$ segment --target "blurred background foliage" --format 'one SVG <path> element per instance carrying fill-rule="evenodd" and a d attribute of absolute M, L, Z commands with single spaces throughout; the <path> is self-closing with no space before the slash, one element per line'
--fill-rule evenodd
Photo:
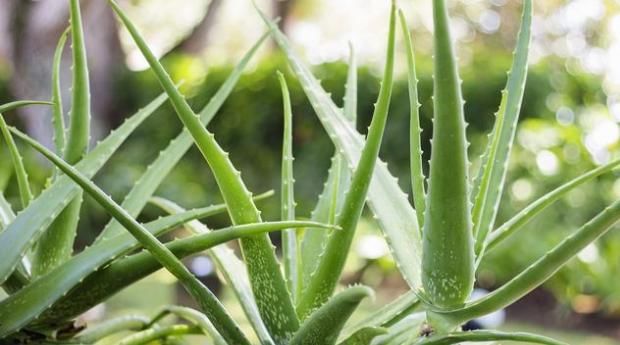
<path fill-rule="evenodd" d="M 619 2 L 598 0 L 537 1 L 530 72 L 504 194 L 496 227 L 541 195 L 577 175 L 618 157 L 620 142 L 620 64 L 620 21 Z M 229 74 L 236 60 L 264 30 L 247 0 L 192 0 L 181 6 L 160 0 L 133 0 L 124 2 L 143 29 L 157 52 L 164 56 L 164 62 L 175 80 L 186 80 L 182 88 L 196 110 L 202 108 Z M 379 88 L 378 76 L 382 62 L 388 1 L 373 0 L 359 7 L 354 0 L 336 1 L 287 0 L 283 1 L 257 1 L 281 19 L 280 24 L 314 68 L 315 73 L 337 103 L 341 104 L 346 76 L 347 41 L 353 42 L 359 62 L 358 129 L 365 133 Z M 282 101 L 275 71 L 288 72 L 286 61 L 269 42 L 252 64 L 209 127 L 243 173 L 244 180 L 255 193 L 279 188 L 282 120 Z M 453 1 L 454 32 L 458 42 L 473 176 L 492 125 L 511 60 L 511 52 L 518 27 L 519 2 L 500 0 Z M 153 74 L 143 69 L 143 62 L 112 21 L 110 13 L 96 1 L 83 1 L 89 47 L 97 137 L 101 136 L 161 92 Z M 2 102 L 19 98 L 48 98 L 51 47 L 64 27 L 65 9 L 57 1 L 5 1 L 0 9 L 0 36 L 10 39 L 0 46 L 0 98 Z M 540 295 L 550 301 L 554 326 L 589 325 L 620 318 L 620 233 L 613 231 L 583 251 L 525 303 L 536 304 Z M 605 175 L 571 192 L 485 259 L 477 281 L 479 286 L 490 290 L 506 281 L 620 195 L 620 172 Z M 299 217 L 308 217 L 326 176 L 330 158 L 334 149 L 297 82 L 288 73 L 294 116 L 295 190 Z M 95 180 L 119 202 L 161 148 L 182 129 L 170 106 L 166 105 L 135 133 Z M 381 287 L 387 301 L 405 288 L 371 217 L 362 223 L 346 279 Z M 432 128 L 432 60 L 430 26 L 430 2 L 399 1 L 409 15 L 417 51 L 424 161 L 429 159 Z M 213 177 L 197 150 L 191 149 L 157 192 L 189 208 L 221 201 Z M 388 124 L 381 154 L 405 191 L 409 190 L 408 133 L 409 113 L 403 54 L 400 50 L 400 76 L 396 81 Z M 93 202 L 88 202 L 80 223 L 79 245 L 87 245 L 109 217 Z M 51 143 L 49 115 L 44 112 L 8 116 L 9 121 L 25 127 L 44 142 Z M 17 190 L 4 144 L 0 148 L 0 186 L 12 201 L 17 201 Z M 30 150 L 24 150 L 34 189 L 43 189 L 48 165 Z M 265 219 L 278 219 L 278 196 L 260 203 Z M 54 14 L 46 25 L 36 22 L 44 12 Z M 612 324 L 604 332 L 620 338 L 620 330 Z M 225 225 L 226 217 L 211 220 L 212 227 Z M 146 208 L 144 218 L 156 216 L 156 210 Z M 68 73 L 62 83 L 69 85 Z M 519 305 L 513 315 L 519 318 Z"/>

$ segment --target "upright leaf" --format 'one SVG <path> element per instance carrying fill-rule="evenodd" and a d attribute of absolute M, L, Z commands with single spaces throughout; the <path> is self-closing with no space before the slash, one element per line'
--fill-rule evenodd
<path fill-rule="evenodd" d="M 425 187 L 425 177 L 423 171 L 422 164 L 421 133 L 419 108 L 421 106 L 418 99 L 418 92 L 417 87 L 418 81 L 416 73 L 414 50 L 406 20 L 402 11 L 399 9 L 399 16 L 402 32 L 405 40 L 407 55 L 408 77 L 408 86 L 410 106 L 410 169 L 413 200 L 416 209 L 416 213 L 419 226 L 422 228 L 424 224 L 425 200 L 426 196 Z"/>
<path fill-rule="evenodd" d="M 90 95 L 89 76 L 79 0 L 70 0 L 70 28 L 72 43 L 73 72 L 72 89 L 72 101 L 70 115 L 70 125 L 66 147 L 63 151 L 65 160 L 72 165 L 80 161 L 87 151 L 90 138 Z M 80 191 L 43 234 L 35 246 L 32 261 L 32 272 L 35 277 L 46 273 L 69 259 L 72 255 L 82 202 L 82 195 Z M 57 84 L 52 86 L 57 89 Z"/>
<path fill-rule="evenodd" d="M 525 87 L 528 67 L 528 61 L 529 45 L 531 40 L 532 0 L 525 0 L 523 4 L 523 12 L 520 31 L 518 37 L 513 63 L 507 82 L 505 94 L 502 98 L 502 104 L 497 114 L 494 128 L 489 140 L 489 144 L 482 167 L 483 171 L 472 212 L 472 216 L 474 224 L 473 232 L 476 237 L 475 242 L 475 256 L 481 256 L 488 236 L 494 224 L 504 186 L 508 160 L 514 138 Z"/>
<path fill-rule="evenodd" d="M 321 307 L 312 313 L 304 322 L 291 341 L 290 345 L 331 345 L 335 344 L 342 329 L 346 322 L 357 308 L 363 299 L 373 294 L 371 289 L 363 286 L 355 286 L 347 289 L 337 294 Z"/>
<path fill-rule="evenodd" d="M 425 292 L 433 304 L 443 307 L 455 306 L 463 303 L 469 296 L 473 288 L 474 278 L 474 255 L 469 200 L 467 144 L 465 134 L 465 126 L 459 76 L 448 22 L 448 13 L 445 0 L 433 0 L 434 38 L 434 120 L 427 208 L 424 218 L 423 242 L 422 281 Z"/>
<path fill-rule="evenodd" d="M 66 135 L 65 130 L 66 130 L 63 111 L 62 95 L 62 91 L 60 77 L 60 70 L 62 62 L 62 55 L 66 42 L 68 32 L 72 29 L 69 28 L 63 32 L 60 37 L 54 54 L 52 76 L 52 101 L 54 104 L 52 110 L 52 120 L 54 131 L 54 142 L 57 154 L 64 156 L 64 152 L 66 145 Z"/>
<path fill-rule="evenodd" d="M 289 91 L 283 74 L 278 71 L 278 77 L 281 87 L 283 102 L 284 126 L 281 171 L 281 220 L 295 220 L 294 180 L 293 163 L 294 158 L 292 152 L 292 112 Z M 295 300 L 299 293 L 299 268 L 296 229 L 287 229 L 282 234 L 282 246 L 284 271 L 287 281 L 289 291 Z"/>
<path fill-rule="evenodd" d="M 76 164 L 88 150 L 88 143 L 90 139 L 90 93 L 89 76 L 81 13 L 79 4 L 80 0 L 70 0 L 70 27 L 72 43 L 71 42 L 73 60 L 72 101 L 70 115 L 70 124 L 68 136 L 68 141 L 65 154 L 65 158 L 69 164 Z"/>
<path fill-rule="evenodd" d="M 343 209 L 337 219 L 337 223 L 344 230 L 331 233 L 324 253 L 319 259 L 317 269 L 311 277 L 309 284 L 303 292 L 297 311 L 302 320 L 313 310 L 321 306 L 333 293 L 339 281 L 353 238 L 357 224 L 363 209 L 372 177 L 374 168 L 378 155 L 387 119 L 391 96 L 393 80 L 395 24 L 396 7 L 392 2 L 384 76 L 371 124 L 369 128 L 367 140 L 358 165 L 353 175 L 350 188 L 345 198 Z"/>
<path fill-rule="evenodd" d="M 198 117 L 175 87 L 167 73 L 149 48 L 135 27 L 114 1 L 110 1 L 113 8 L 129 32 L 156 75 L 161 85 L 168 94 L 177 114 L 191 134 L 195 142 L 212 170 L 224 199 L 229 208 L 229 212 L 234 224 L 241 224 L 261 222 L 260 214 L 251 198 L 251 194 L 247 189 L 240 177 L 240 173 L 233 166 L 228 156 L 221 148 L 215 140 L 213 135 L 202 125 Z M 250 279 L 259 309 L 268 329 L 278 344 L 285 343 L 299 326 L 292 300 L 268 235 L 264 234 L 242 239 L 241 244 L 248 268 Z"/>
<path fill-rule="evenodd" d="M 39 238 L 41 234 L 55 218 L 79 192 L 79 188 L 67 177 L 61 176 L 55 181 L 32 202 L 29 207 L 22 211 L 17 216 L 0 235 L 0 250 L 4 259 L 0 261 L 0 284 L 6 280 L 31 244 Z M 138 125 L 154 112 L 167 98 L 163 95 L 153 101 L 146 107 L 138 112 L 113 132 L 80 162 L 75 167 L 85 175 L 90 178 L 96 173 Z"/>
<path fill-rule="evenodd" d="M 318 200 L 311 214 L 311 220 L 329 223 L 335 223 L 335 216 L 341 210 L 346 192 L 349 188 L 351 177 L 351 173 L 346 163 L 346 158 L 337 148 L 331 159 L 331 165 L 328 171 L 328 176 Z M 309 281 L 312 274 L 316 269 L 318 263 L 318 259 L 323 252 L 330 233 L 322 231 L 308 231 L 303 234 L 302 244 L 300 250 L 301 254 L 302 272 L 302 277 L 300 283 L 302 292 Z M 343 115 L 350 121 L 351 125 L 355 128 L 357 117 L 357 66 L 354 49 L 351 43 L 350 45 L 349 67 L 348 69 L 347 82 L 345 86 L 344 107 Z"/>
<path fill-rule="evenodd" d="M 170 250 L 166 247 L 152 234 L 133 218 L 127 214 L 125 210 L 115 202 L 90 180 L 69 164 L 35 141 L 20 133 L 21 138 L 46 157 L 76 183 L 110 214 L 120 222 L 127 230 L 133 236 L 169 271 L 181 282 L 187 291 L 200 306 L 203 311 L 212 321 L 216 329 L 227 341 L 237 344 L 250 344 L 238 326 L 212 292 L 197 279 L 174 255 Z M 13 329 L 9 329 L 5 324 L 0 324 L 0 337 Z"/>
<path fill-rule="evenodd" d="M 403 276 L 412 289 L 418 289 L 420 285 L 421 242 L 415 212 L 410 205 L 407 197 L 400 188 L 396 180 L 389 172 L 385 163 L 379 161 L 375 167 L 372 181 L 368 193 L 370 207 L 375 215 L 382 230 L 386 237 L 397 265 Z M 319 119 L 339 151 L 346 159 L 348 168 L 351 172 L 358 163 L 364 143 L 364 139 L 344 116 L 307 67 L 292 49 L 286 37 L 273 22 L 268 19 L 261 11 L 257 9 L 266 24 L 271 30 L 273 38 L 285 54 L 293 71 L 297 77 Z"/>

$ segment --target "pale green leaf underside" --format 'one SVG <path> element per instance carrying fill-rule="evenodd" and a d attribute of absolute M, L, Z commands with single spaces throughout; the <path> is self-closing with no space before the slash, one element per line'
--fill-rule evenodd
<path fill-rule="evenodd" d="M 485 330 L 475 330 L 477 331 L 449 333 L 451 334 L 430 337 L 422 340 L 411 342 L 410 345 L 447 345 L 456 344 L 464 342 L 478 342 L 501 341 L 513 341 L 524 342 L 534 344 L 557 345 L 568 345 L 567 343 L 555 340 L 551 338 L 535 334 L 520 332 L 505 332 Z"/>

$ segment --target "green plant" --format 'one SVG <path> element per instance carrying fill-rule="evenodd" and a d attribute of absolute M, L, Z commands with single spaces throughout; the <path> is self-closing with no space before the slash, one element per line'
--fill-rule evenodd
<path fill-rule="evenodd" d="M 254 203 L 263 196 L 252 197 L 228 156 L 205 127 L 228 96 L 250 58 L 269 34 L 265 34 L 242 60 L 201 113 L 193 111 L 130 20 L 113 0 L 109 3 L 142 52 L 165 92 L 88 152 L 89 106 L 88 76 L 78 0 L 71 0 L 71 36 L 73 44 L 73 104 L 66 138 L 60 96 L 59 61 L 66 34 L 61 35 L 54 64 L 52 104 L 56 154 L 0 119 L 0 128 L 9 147 L 24 208 L 16 215 L 0 193 L 0 283 L 9 296 L 0 301 L 0 338 L 13 343 L 93 343 L 118 332 L 133 331 L 121 344 L 145 344 L 155 340 L 170 341 L 189 334 L 205 334 L 216 344 L 250 344 L 249 338 L 212 292 L 194 277 L 178 259 L 207 249 L 235 293 L 260 344 L 451 344 L 468 341 L 516 340 L 544 344 L 563 344 L 555 340 L 532 334 L 489 331 L 461 332 L 461 323 L 508 306 L 546 280 L 579 251 L 614 226 L 620 218 L 620 202 L 616 202 L 499 289 L 478 300 L 469 301 L 478 265 L 495 245 L 516 232 L 542 210 L 579 185 L 619 166 L 618 160 L 583 175 L 553 191 L 493 231 L 526 80 L 532 12 L 531 0 L 524 0 L 522 23 L 511 71 L 478 176 L 470 181 L 460 82 L 448 25 L 449 18 L 444 0 L 433 0 L 435 36 L 434 124 L 429 179 L 423 175 L 414 52 L 404 15 L 392 2 L 383 81 L 366 139 L 355 130 L 357 77 L 353 48 L 343 109 L 339 109 L 289 45 L 277 26 L 259 11 L 273 38 L 284 52 L 298 80 L 337 149 L 325 187 L 309 221 L 296 221 L 292 161 L 292 115 L 286 79 L 279 73 L 284 105 L 285 123 L 282 156 L 281 221 L 264 223 Z M 335 292 L 366 200 L 387 239 L 396 262 L 411 291 L 354 325 L 345 324 L 362 300 L 373 293 L 368 287 L 356 286 Z M 151 163 L 120 206 L 90 180 L 135 128 L 168 99 L 186 129 Z M 127 316 L 81 330 L 73 321 L 78 315 L 163 266 L 173 274 L 195 300 L 201 311 L 177 306 L 165 306 L 155 317 Z M 391 99 L 397 27 L 405 37 L 410 98 L 411 173 L 414 209 L 378 156 Z M 152 197 L 161 182 L 193 143 L 199 148 L 214 176 L 226 204 L 186 211 L 172 201 Z M 79 253 L 71 253 L 83 193 L 87 193 L 113 217 L 94 244 Z M 34 198 L 13 136 L 22 140 L 49 159 L 57 168 L 46 190 Z M 211 232 L 196 219 L 227 211 L 233 226 Z M 143 224 L 135 220 L 149 200 L 171 215 Z M 283 256 L 280 264 L 267 232 L 283 230 Z M 192 234 L 163 244 L 159 237 L 178 226 L 184 226 Z M 239 238 L 244 261 L 219 244 Z M 22 101 L 0 106 L 0 113 L 24 105 L 45 102 Z M 161 323 L 169 314 L 184 322 L 173 324 Z"/>

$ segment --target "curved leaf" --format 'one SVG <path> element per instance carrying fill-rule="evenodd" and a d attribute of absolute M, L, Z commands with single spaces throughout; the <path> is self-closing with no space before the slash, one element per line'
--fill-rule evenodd
<path fill-rule="evenodd" d="M 177 114 L 194 139 L 196 144 L 211 168 L 224 199 L 228 206 L 230 215 L 234 224 L 241 224 L 252 223 L 261 221 L 259 212 L 251 198 L 251 194 L 247 189 L 242 180 L 239 173 L 232 164 L 229 158 L 216 141 L 213 134 L 205 128 L 184 98 L 174 86 L 170 77 L 149 48 L 135 27 L 114 1 L 110 0 L 110 3 L 148 62 L 163 88 L 168 94 Z M 260 311 L 267 327 L 277 343 L 285 343 L 299 326 L 291 296 L 288 292 L 286 283 L 269 237 L 265 234 L 250 238 L 241 239 L 241 244 L 254 294 Z"/>
<path fill-rule="evenodd" d="M 448 345 L 466 342 L 508 341 L 517 341 L 535 344 L 556 345 L 566 345 L 568 344 L 548 337 L 529 333 L 519 332 L 506 332 L 483 330 L 475 330 L 477 331 L 461 332 L 457 332 L 449 334 L 431 337 L 411 343 L 411 345 Z"/>
<path fill-rule="evenodd" d="M 347 289 L 335 295 L 326 303 L 314 312 L 306 319 L 290 342 L 291 345 L 331 345 L 336 343 L 339 334 L 345 323 L 357 308 L 363 299 L 374 294 L 370 288 L 362 286 L 355 286 Z"/>
<path fill-rule="evenodd" d="M 56 217 L 81 190 L 67 177 L 61 176 L 35 199 L 28 207 L 17 215 L 15 219 L 0 235 L 0 251 L 4 257 L 0 262 L 0 283 L 4 282 L 11 273 L 25 252 L 30 246 L 52 222 Z M 165 94 L 156 99 L 129 119 L 114 131 L 80 162 L 76 165 L 77 169 L 87 177 L 92 177 L 103 165 L 140 123 L 150 116 L 166 99 Z"/>
<path fill-rule="evenodd" d="M 149 325 L 150 321 L 147 317 L 140 315 L 126 315 L 103 322 L 95 326 L 89 326 L 84 331 L 80 332 L 76 338 L 77 341 L 84 344 L 91 344 L 111 335 L 125 331 L 138 331 L 142 330 Z"/>
<path fill-rule="evenodd" d="M 179 280 L 205 313 L 213 322 L 216 328 L 228 341 L 241 344 L 250 344 L 237 325 L 211 291 L 192 275 L 190 271 L 152 234 L 133 218 L 127 214 L 125 210 L 117 204 L 97 186 L 76 169 L 65 162 L 53 153 L 35 141 L 20 132 L 14 131 L 25 141 L 51 161 L 85 191 L 111 215 L 115 218 L 148 250 L 153 253 L 157 260 Z M 16 329 L 8 327 L 4 324 L 0 324 L 0 336 Z"/>

